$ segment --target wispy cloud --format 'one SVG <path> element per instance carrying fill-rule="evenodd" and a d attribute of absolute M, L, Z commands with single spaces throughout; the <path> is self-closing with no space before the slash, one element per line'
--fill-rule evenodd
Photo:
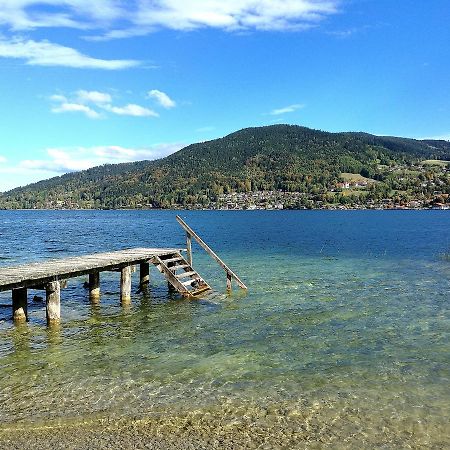
<path fill-rule="evenodd" d="M 114 106 L 110 106 L 106 107 L 107 110 L 115 114 L 120 115 L 139 117 L 149 117 L 147 116 L 155 117 L 159 117 L 159 114 L 152 110 L 141 106 L 136 104 L 127 104 L 126 106 L 120 107 Z"/>
<path fill-rule="evenodd" d="M 418 139 L 427 140 L 441 140 L 450 141 L 450 133 L 447 134 L 437 135 L 429 137 L 424 137 Z"/>
<path fill-rule="evenodd" d="M 144 117 L 159 117 L 159 114 L 151 109 L 145 107 L 134 103 L 129 103 L 124 106 L 117 106 L 113 104 L 113 99 L 112 95 L 106 92 L 96 91 L 78 90 L 68 99 L 66 95 L 57 94 L 50 96 L 50 101 L 54 103 L 50 110 L 54 113 L 58 113 L 77 112 L 84 113 L 88 118 L 97 119 L 105 117 L 107 112 L 121 116 Z"/>
<path fill-rule="evenodd" d="M 1 155 L 0 156 L 0 164 L 6 163 L 7 161 L 6 157 L 5 157 Z"/>
<path fill-rule="evenodd" d="M 26 40 L 19 38 L 14 38 L 10 40 L 0 38 L 0 57 L 7 58 L 24 59 L 28 65 L 45 66 L 61 66 L 75 68 L 82 68 L 112 70 L 124 69 L 136 66 L 140 64 L 138 61 L 128 60 L 107 60 L 94 58 L 83 54 L 72 48 L 52 43 L 46 40 L 42 41 Z"/>
<path fill-rule="evenodd" d="M 87 106 L 82 104 L 64 102 L 59 105 L 52 107 L 51 110 L 52 112 L 57 114 L 61 113 L 74 112 L 80 112 L 84 114 L 88 117 L 92 119 L 98 119 L 102 116 L 99 113 Z"/>
<path fill-rule="evenodd" d="M 35 28 L 50 27 L 69 27 L 73 28 L 86 29 L 102 26 L 125 17 L 126 4 L 122 4 L 122 8 L 117 0 L 63 0 L 2 0 L 0 7 L 0 24 L 6 24 L 14 30 L 26 30 Z"/>
<path fill-rule="evenodd" d="M 153 160 L 162 158 L 183 148 L 186 144 L 176 142 L 172 143 L 168 142 L 142 148 L 131 148 L 113 145 L 86 147 L 73 147 L 51 148 L 44 151 L 44 155 L 39 159 L 27 159 L 14 164 L 10 163 L 4 157 L 0 162 L 0 193 L 8 190 L 44 179 L 70 172 L 82 170 L 109 163 L 120 163 L 144 160 Z"/>
<path fill-rule="evenodd" d="M 108 93 L 101 92 L 97 91 L 78 90 L 76 94 L 80 102 L 84 103 L 85 102 L 91 102 L 97 105 L 101 105 L 108 104 L 112 102 L 112 96 Z"/>
<path fill-rule="evenodd" d="M 17 167 L 29 170 L 45 171 L 57 174 L 83 170 L 104 164 L 130 162 L 142 160 L 153 160 L 161 158 L 173 153 L 186 146 L 180 143 L 162 143 L 146 148 L 129 148 L 115 145 L 107 146 L 81 147 L 59 148 L 51 148 L 46 150 L 47 158 L 43 159 L 28 160 L 24 160 L 19 163 Z"/>
<path fill-rule="evenodd" d="M 272 110 L 270 113 L 270 115 L 280 115 L 294 112 L 305 107 L 305 105 L 303 104 L 293 104 L 288 106 Z"/>
<path fill-rule="evenodd" d="M 159 90 L 154 89 L 148 92 L 148 96 L 151 98 L 155 99 L 159 104 L 160 105 L 165 108 L 168 109 L 174 108 L 176 106 L 176 102 L 170 98 L 167 94 Z"/>
<path fill-rule="evenodd" d="M 238 30 L 297 30 L 307 28 L 329 15 L 337 12 L 338 0 L 273 0 L 269 1 L 243 0 L 212 0 L 203 2 L 196 0 L 160 0 L 153 2 L 140 2 L 132 20 L 135 26 L 152 29 L 161 27 L 182 30 L 189 30 L 208 27 L 224 29 L 229 31 Z"/>
<path fill-rule="evenodd" d="M 0 10 L 0 23 L 8 26 L 13 30 L 27 30 L 44 27 L 68 27 L 87 30 L 101 30 L 110 38 L 120 38 L 141 35 L 163 28 L 179 30 L 190 30 L 208 27 L 230 31 L 237 30 L 303 30 L 315 25 L 326 17 L 337 13 L 341 0 L 212 0 L 205 1 L 193 0 L 143 0 L 126 2 L 113 0 L 42 0 L 3 0 Z"/>

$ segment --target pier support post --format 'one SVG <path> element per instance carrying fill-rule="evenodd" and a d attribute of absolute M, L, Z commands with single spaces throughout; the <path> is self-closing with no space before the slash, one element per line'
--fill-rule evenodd
<path fill-rule="evenodd" d="M 89 274 L 89 297 L 91 302 L 94 303 L 98 303 L 100 298 L 100 276 L 99 272 L 94 272 Z"/>
<path fill-rule="evenodd" d="M 150 268 L 149 263 L 141 263 L 140 266 L 140 288 L 147 288 L 150 280 Z"/>
<path fill-rule="evenodd" d="M 19 323 L 27 321 L 27 288 L 18 288 L 12 290 L 13 315 L 14 322 Z"/>
<path fill-rule="evenodd" d="M 47 323 L 48 325 L 59 324 L 60 320 L 60 285 L 59 281 L 54 281 L 46 284 L 46 307 Z"/>
<path fill-rule="evenodd" d="M 131 301 L 131 266 L 126 266 L 121 269 L 121 289 L 120 293 L 121 303 L 124 304 L 129 304 Z"/>

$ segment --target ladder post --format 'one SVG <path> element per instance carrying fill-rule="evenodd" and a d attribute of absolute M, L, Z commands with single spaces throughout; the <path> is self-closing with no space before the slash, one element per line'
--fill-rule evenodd
<path fill-rule="evenodd" d="M 224 269 L 227 273 L 227 278 L 229 274 L 229 276 L 234 279 L 240 288 L 247 290 L 247 286 L 239 278 L 220 258 L 198 235 L 181 217 L 177 215 L 176 219 L 178 222 L 187 233 L 196 240 L 199 245 Z"/>
<path fill-rule="evenodd" d="M 232 278 L 231 274 L 227 272 L 227 291 L 230 292 L 231 292 L 232 288 Z"/>
<path fill-rule="evenodd" d="M 192 267 L 193 262 L 192 257 L 192 236 L 187 230 L 186 232 L 186 240 L 187 256 L 187 260 L 190 266 Z"/>

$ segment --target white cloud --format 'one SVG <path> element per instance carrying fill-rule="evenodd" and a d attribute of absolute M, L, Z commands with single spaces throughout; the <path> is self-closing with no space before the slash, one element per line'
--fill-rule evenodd
<path fill-rule="evenodd" d="M 53 94 L 55 95 L 50 96 L 50 100 L 56 102 L 66 102 L 68 101 L 66 97 L 62 95 L 58 94 Z"/>
<path fill-rule="evenodd" d="M 9 26 L 15 30 L 22 30 L 43 27 L 70 27 L 83 29 L 97 27 L 103 24 L 104 26 L 113 21 L 124 17 L 125 13 L 124 8 L 120 8 L 120 4 L 115 0 L 2 0 L 0 7 L 0 24 L 4 24 Z"/>
<path fill-rule="evenodd" d="M 139 105 L 134 103 L 130 103 L 123 106 L 117 106 L 113 105 L 113 97 L 108 93 L 94 90 L 90 91 L 84 90 L 79 90 L 68 97 L 64 95 L 56 94 L 49 97 L 54 104 L 50 110 L 54 113 L 79 112 L 84 113 L 88 118 L 95 119 L 105 117 L 107 112 L 121 116 L 144 117 L 159 117 L 159 114 L 151 109 Z"/>
<path fill-rule="evenodd" d="M 167 109 L 173 108 L 176 106 L 176 102 L 170 98 L 167 94 L 159 90 L 154 89 L 148 92 L 148 96 L 155 99 L 161 106 Z"/>
<path fill-rule="evenodd" d="M 6 163 L 7 161 L 7 160 L 4 156 L 0 155 L 0 164 Z"/>
<path fill-rule="evenodd" d="M 52 107 L 51 111 L 54 113 L 77 112 L 83 113 L 88 117 L 92 119 L 97 119 L 101 117 L 101 114 L 87 106 L 82 104 L 74 103 L 69 103 L 65 102 L 57 106 Z"/>
<path fill-rule="evenodd" d="M 81 103 L 86 103 L 90 102 L 97 105 L 101 105 L 108 104 L 112 102 L 112 98 L 110 94 L 97 91 L 78 90 L 76 94 L 78 98 Z"/>
<path fill-rule="evenodd" d="M 138 117 L 146 117 L 150 116 L 155 117 L 159 117 L 159 114 L 152 110 L 141 106 L 136 104 L 128 104 L 122 107 L 112 106 L 104 107 L 109 111 L 113 113 L 118 115 L 122 115 Z"/>
<path fill-rule="evenodd" d="M 272 110 L 270 113 L 270 115 L 280 115 L 282 114 L 295 112 L 295 111 L 303 108 L 306 106 L 303 104 L 294 104 L 281 108 Z"/>
<path fill-rule="evenodd" d="M 208 27 L 229 30 L 299 30 L 308 28 L 330 15 L 337 13 L 341 0 L 154 0 L 141 0 L 133 2 L 110 0 L 3 0 L 0 9 L 0 23 L 8 26 L 14 30 L 23 30 L 41 27 L 69 27 L 88 30 L 101 30 L 105 32 L 104 36 L 115 38 L 141 35 L 154 31 L 159 28 L 166 28 L 180 30 L 190 30 Z"/>
<path fill-rule="evenodd" d="M 293 30 L 308 27 L 327 16 L 337 12 L 338 0 L 210 0 L 206 1 L 190 0 L 160 0 L 151 2 L 147 1 L 140 2 L 134 21 L 137 26 L 163 27 L 181 30 L 188 30 L 206 27 L 219 28 L 229 30 L 249 29 L 264 30 Z"/>
<path fill-rule="evenodd" d="M 152 160 L 162 158 L 179 150 L 186 145 L 178 143 L 162 143 L 146 148 L 128 148 L 120 146 L 105 146 L 83 147 L 59 148 L 51 148 L 46 150 L 47 155 L 46 159 L 27 160 L 21 161 L 18 165 L 18 169 L 23 169 L 31 171 L 46 171 L 53 175 L 82 170 L 101 165 L 111 163 L 117 163 L 130 162 L 144 160 Z"/>
<path fill-rule="evenodd" d="M 450 141 L 450 133 L 448 134 L 446 134 L 434 136 L 428 137 L 419 138 L 417 139 L 428 140 L 441 140 Z"/>
<path fill-rule="evenodd" d="M 42 41 L 26 40 L 15 38 L 11 40 L 0 39 L 0 57 L 20 59 L 24 59 L 28 65 L 49 66 L 61 66 L 75 68 L 83 68 L 113 70 L 129 68 L 139 65 L 139 62 L 131 60 L 106 60 L 93 58 L 83 54 L 72 48 L 52 43 L 46 40 Z"/>

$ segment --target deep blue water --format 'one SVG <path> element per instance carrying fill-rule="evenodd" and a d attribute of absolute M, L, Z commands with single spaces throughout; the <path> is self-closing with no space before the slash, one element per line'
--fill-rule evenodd
<path fill-rule="evenodd" d="M 227 410 L 232 416 L 255 414 L 274 405 L 277 413 L 264 418 L 273 432 L 309 419 L 321 434 L 341 439 L 353 433 L 363 433 L 369 446 L 375 446 L 381 430 L 395 447 L 441 445 L 448 442 L 450 367 L 450 212 L 444 211 L 184 211 L 179 213 L 223 258 L 250 288 L 246 295 L 236 287 L 231 296 L 225 293 L 225 275 L 198 247 L 194 247 L 194 265 L 216 291 L 199 301 L 186 301 L 168 292 L 164 279 L 153 270 L 150 295 L 134 294 L 131 308 L 120 307 L 117 273 L 102 275 L 102 296 L 100 306 L 90 306 L 82 280 L 74 280 L 62 294 L 62 324 L 60 330 L 46 330 L 44 305 L 30 301 L 30 322 L 24 327 L 15 327 L 10 320 L 10 308 L 0 307 L 0 418 L 5 424 L 109 416 L 131 417 L 197 410 L 198 414 L 211 414 L 211 420 L 225 420 L 217 411 Z M 176 211 L 4 211 L 0 213 L 0 267 L 24 262 L 133 247 L 184 247 L 184 233 L 175 220 Z M 1 293 L 0 304 L 10 304 L 9 293 Z M 25 384 L 16 374 L 27 372 Z"/>

